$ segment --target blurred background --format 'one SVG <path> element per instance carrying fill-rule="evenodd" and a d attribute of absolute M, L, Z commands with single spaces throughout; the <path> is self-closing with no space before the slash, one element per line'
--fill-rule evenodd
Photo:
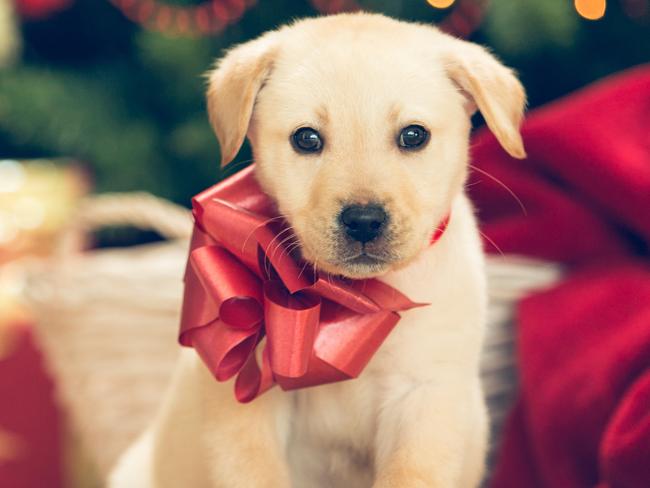
<path fill-rule="evenodd" d="M 20 291 L 22 272 L 16 264 L 27 258 L 52 255 L 54 245 L 80 199 L 89 193 L 145 191 L 187 207 L 192 196 L 250 160 L 250 150 L 245 147 L 232 167 L 220 171 L 218 146 L 207 121 L 204 104 L 205 72 L 224 49 L 299 17 L 363 8 L 404 19 L 441 25 L 448 32 L 488 46 L 509 66 L 516 68 L 528 93 L 531 109 L 563 96 L 602 77 L 650 61 L 650 0 L 631 0 L 289 0 L 0 0 L 0 487 L 60 486 L 68 471 L 65 460 L 74 447 L 60 448 L 68 441 L 52 391 L 52 385 L 30 333 L 31 313 L 12 298 Z M 94 234 L 94 241 L 99 247 L 155 241 L 162 232 L 112 229 Z"/>
<path fill-rule="evenodd" d="M 224 49 L 298 17 L 349 8 L 354 3 L 344 0 L 216 0 L 0 0 L 0 155 L 13 159 L 70 158 L 83 165 L 95 191 L 145 190 L 187 206 L 189 197 L 219 178 L 218 147 L 205 118 L 203 75 Z M 550 0 L 538 1 L 508 0 L 460 0 L 361 0 L 356 3 L 365 9 L 428 23 L 445 22 L 446 29 L 490 47 L 501 59 L 518 71 L 528 92 L 531 109 L 604 76 L 650 59 L 650 8 L 646 0 Z M 250 158 L 245 150 L 239 160 Z"/>

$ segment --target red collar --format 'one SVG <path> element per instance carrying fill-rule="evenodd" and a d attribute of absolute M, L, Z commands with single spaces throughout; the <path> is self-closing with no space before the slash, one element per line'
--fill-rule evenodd
<path fill-rule="evenodd" d="M 450 214 L 447 214 L 445 218 L 440 222 L 434 231 L 431 237 L 430 241 L 430 245 L 432 245 L 438 241 L 442 236 L 446 230 L 448 226 L 450 218 Z"/>

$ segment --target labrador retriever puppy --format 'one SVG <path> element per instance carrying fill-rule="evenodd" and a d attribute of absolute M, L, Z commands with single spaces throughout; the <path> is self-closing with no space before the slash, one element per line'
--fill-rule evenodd
<path fill-rule="evenodd" d="M 514 75 L 482 47 L 451 37 L 431 26 L 398 21 L 377 14 L 357 13 L 301 20 L 231 49 L 210 74 L 207 97 L 210 120 L 220 143 L 223 165 L 233 160 L 247 135 L 254 150 L 257 179 L 295 230 L 303 257 L 321 271 L 351 278 L 376 277 L 426 306 L 403 312 L 401 320 L 358 379 L 288 392 L 275 388 L 246 405 L 235 401 L 231 383 L 217 383 L 193 350 L 184 350 L 164 404 L 149 428 L 121 459 L 111 477 L 111 488 L 214 487 L 250 488 L 477 487 L 483 477 L 488 427 L 479 374 L 479 360 L 486 316 L 486 286 L 480 238 L 471 205 L 465 194 L 471 114 L 478 108 L 506 152 L 519 159 L 526 156 L 519 132 L 526 93 Z M 428 244 L 433 231 L 448 214 L 450 218 L 445 234 L 433 245 Z"/>

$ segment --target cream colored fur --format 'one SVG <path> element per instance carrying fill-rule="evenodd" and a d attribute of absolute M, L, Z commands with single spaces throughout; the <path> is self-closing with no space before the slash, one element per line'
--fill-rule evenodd
<path fill-rule="evenodd" d="M 487 420 L 479 377 L 479 356 L 484 332 L 486 297 L 483 259 L 474 216 L 463 189 L 468 167 L 469 115 L 477 106 L 506 151 L 519 158 L 525 154 L 518 130 L 525 102 L 523 89 L 512 73 L 482 48 L 444 35 L 430 26 L 406 23 L 371 14 L 350 14 L 301 21 L 233 49 L 211 74 L 208 98 L 210 118 L 221 145 L 224 164 L 234 157 L 247 134 L 254 148 L 258 178 L 295 229 L 304 256 L 321 270 L 353 277 L 375 276 L 428 306 L 408 311 L 358 379 L 286 393 L 276 388 L 245 406 L 234 401 L 231 382 L 222 384 L 213 379 L 192 349 L 184 351 L 163 406 L 149 428 L 118 464 L 110 480 L 110 488 L 223 487 L 256 488 L 477 487 L 483 475 L 487 438 Z M 345 202 L 363 203 L 381 201 L 390 212 L 392 237 L 381 244 L 391 252 L 389 261 L 372 266 L 346 264 L 337 256 L 336 217 Z M 326 140 L 321 155 L 296 154 L 288 140 L 294 130 L 302 126 L 316 127 Z M 432 135 L 426 148 L 416 152 L 401 152 L 395 144 L 400 128 L 415 123 L 425 126 Z M 442 239 L 432 247 L 427 242 L 435 226 L 451 209 L 451 221 Z"/>

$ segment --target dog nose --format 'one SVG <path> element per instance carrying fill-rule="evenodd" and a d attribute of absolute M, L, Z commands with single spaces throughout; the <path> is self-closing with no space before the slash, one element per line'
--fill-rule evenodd
<path fill-rule="evenodd" d="M 347 234 L 353 239 L 359 242 L 364 243 L 371 241 L 379 236 L 387 219 L 387 215 L 385 211 L 381 206 L 373 205 L 353 205 L 345 208 L 341 214 L 341 220 L 345 228 Z"/>

